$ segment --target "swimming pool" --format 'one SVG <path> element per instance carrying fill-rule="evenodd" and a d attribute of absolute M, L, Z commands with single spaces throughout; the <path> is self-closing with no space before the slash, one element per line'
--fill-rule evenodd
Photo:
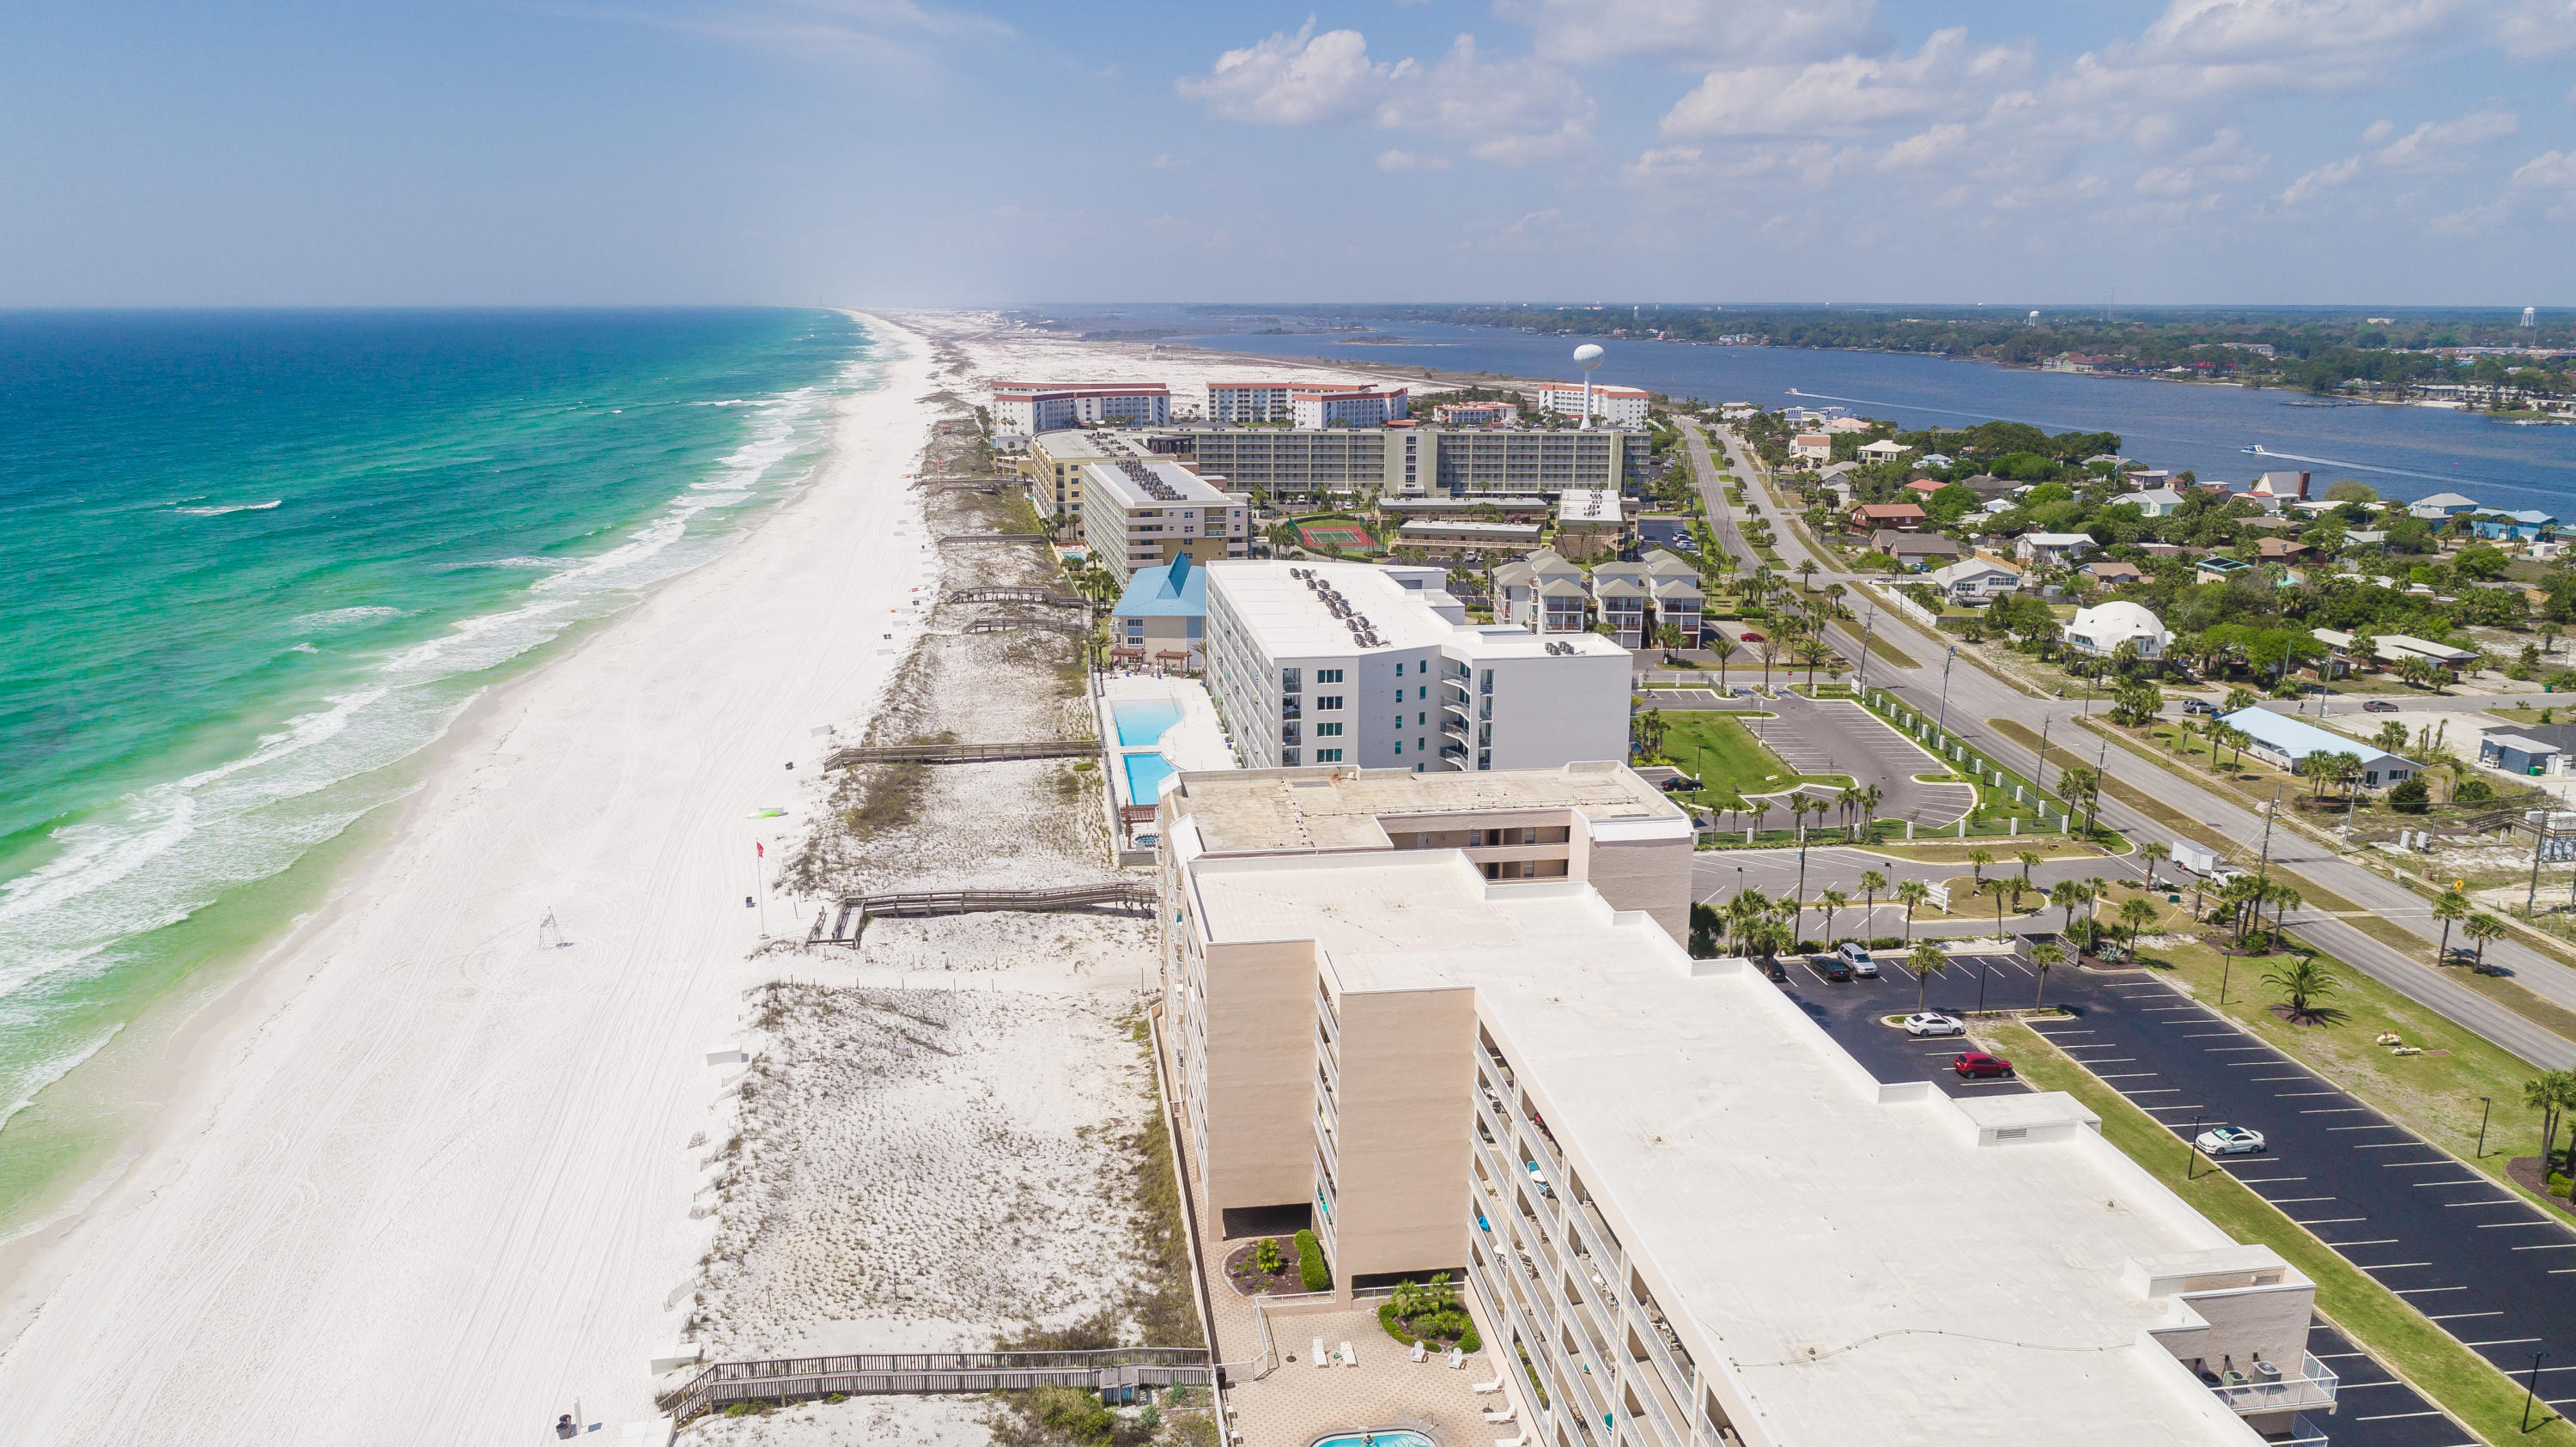
<path fill-rule="evenodd" d="M 1311 1447 L 1436 1447 L 1431 1439 L 1417 1432 L 1406 1430 L 1384 1430 L 1372 1432 L 1354 1432 L 1319 1439 Z"/>
<path fill-rule="evenodd" d="M 1141 805 L 1151 805 L 1158 801 L 1161 782 L 1177 773 L 1171 763 L 1158 753 L 1139 752 L 1122 755 L 1130 803 Z"/>
<path fill-rule="evenodd" d="M 1183 709 L 1178 699 L 1114 699 L 1110 705 L 1119 744 L 1130 746 L 1151 746 L 1182 719 Z"/>

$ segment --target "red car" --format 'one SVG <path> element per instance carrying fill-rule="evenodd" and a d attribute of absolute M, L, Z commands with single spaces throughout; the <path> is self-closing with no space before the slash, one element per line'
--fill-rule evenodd
<path fill-rule="evenodd" d="M 1954 1056 L 1953 1069 L 1964 1078 L 1980 1079 L 2014 1076 L 2014 1068 L 2008 1060 L 1984 1052 L 1970 1051 Z"/>

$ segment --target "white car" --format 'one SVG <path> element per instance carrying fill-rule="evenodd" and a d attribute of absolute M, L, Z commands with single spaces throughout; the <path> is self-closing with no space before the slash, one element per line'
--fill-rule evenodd
<path fill-rule="evenodd" d="M 1936 1012 L 1920 1012 L 1906 1016 L 1903 1023 L 1907 1033 L 1913 1037 L 1956 1036 L 1965 1034 L 1964 1024 L 1955 1018 Z"/>
<path fill-rule="evenodd" d="M 2204 1132 L 2196 1138 L 2195 1146 L 2209 1156 L 2264 1153 L 2267 1149 L 2265 1137 L 2259 1132 L 2247 1128 L 2232 1126 L 2220 1126 Z"/>

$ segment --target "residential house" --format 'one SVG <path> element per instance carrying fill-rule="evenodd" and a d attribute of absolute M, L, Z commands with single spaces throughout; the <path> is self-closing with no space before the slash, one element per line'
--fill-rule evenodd
<path fill-rule="evenodd" d="M 2256 551 L 2260 561 L 2293 564 L 2312 556 L 2316 550 L 2309 544 L 2302 541 L 2277 537 L 2264 537 L 2256 540 Z"/>
<path fill-rule="evenodd" d="M 1888 504 L 1863 504 L 1850 509 L 1848 526 L 1854 531 L 1871 531 L 1886 529 L 1908 532 L 1922 531 L 1929 517 L 1921 507 L 1912 503 L 1892 503 Z"/>
<path fill-rule="evenodd" d="M 2078 533 L 2034 533 L 2026 533 L 2015 542 L 2014 555 L 2019 561 L 2033 567 L 2059 567 L 2071 565 L 2075 559 L 2098 547 L 2089 535 Z"/>
<path fill-rule="evenodd" d="M 1804 432 L 1793 435 L 1788 454 L 1794 462 L 1802 462 L 1812 465 L 1821 464 L 1831 459 L 1832 440 L 1829 434 L 1820 432 Z"/>
<path fill-rule="evenodd" d="M 1869 430 L 1872 424 L 1866 419 L 1850 416 L 1836 416 L 1825 424 L 1828 431 L 1837 433 L 1862 432 Z"/>
<path fill-rule="evenodd" d="M 2178 513 L 2185 501 L 2184 496 L 2169 486 L 2160 486 L 2145 490 L 2121 501 L 2137 506 L 2146 519 L 2158 519 Z"/>
<path fill-rule="evenodd" d="M 2102 559 L 2084 564 L 2077 569 L 2078 573 L 2093 580 L 2099 586 L 2114 587 L 2143 580 L 2143 571 L 2135 564 L 2127 561 Z"/>
<path fill-rule="evenodd" d="M 2202 582 L 2221 582 L 2248 571 L 2252 565 L 2240 560 L 2219 555 L 2211 555 L 2201 558 L 2195 565 L 2196 580 Z"/>
<path fill-rule="evenodd" d="M 2445 521 L 2462 513 L 2477 511 L 2479 505 L 2474 500 L 2454 492 L 2442 492 L 2424 498 L 2407 505 L 2407 511 L 2411 516 L 2434 521 Z"/>
<path fill-rule="evenodd" d="M 1542 634 L 1577 633 L 1585 630 L 1589 597 L 1582 569 L 1550 549 L 1534 550 L 1519 560 L 1497 566 L 1492 574 L 1496 608 L 1502 621 Z"/>
<path fill-rule="evenodd" d="M 2247 496 L 2259 500 L 2271 500 L 2277 503 L 2295 499 L 2303 500 L 2307 499 L 2311 476 L 2310 472 L 2268 471 L 2259 475 L 2249 487 Z"/>
<path fill-rule="evenodd" d="M 2151 662 L 2161 659 L 2171 639 L 2168 631 L 2153 612 L 2135 602 L 2115 601 L 2079 610 L 2063 629 L 2063 641 L 2070 650 L 2089 656 L 2112 657 L 2123 644 L 2135 644 L 2138 658 Z"/>
<path fill-rule="evenodd" d="M 1915 449 L 1883 439 L 1863 445 L 1857 449 L 1858 455 L 1867 462 L 1880 462 L 1891 461 L 1911 453 Z"/>
<path fill-rule="evenodd" d="M 2482 513 L 2472 518 L 2471 527 L 2478 538 L 2497 541 L 2529 541 L 2555 539 L 2559 519 L 2543 511 L 2534 509 L 2503 512 Z"/>
<path fill-rule="evenodd" d="M 1112 658 L 1165 669 L 1193 672 L 1202 670 L 1206 611 L 1206 572 L 1184 551 L 1166 564 L 1137 569 L 1111 613 Z"/>
<path fill-rule="evenodd" d="M 2352 653 L 2354 634 L 2325 628 L 2314 628 L 2311 635 L 2328 648 L 2329 676 L 2349 672 L 2357 662 L 2375 670 L 2387 666 L 2401 666 L 2407 658 L 2418 658 L 2443 669 L 2460 670 L 2472 665 L 2481 657 L 2477 652 L 2406 635 L 2374 635 L 2369 659 L 2355 659 Z"/>
<path fill-rule="evenodd" d="M 2023 575 L 2014 569 L 1980 558 L 1970 558 L 1926 574 L 1924 581 L 1955 601 L 1976 604 L 2017 591 L 2023 583 Z"/>
<path fill-rule="evenodd" d="M 1590 594 L 1596 617 L 1622 649 L 1635 649 L 1645 645 L 1649 591 L 1644 580 L 1642 565 L 1630 563 L 1605 563 L 1596 568 L 1590 578 Z"/>
<path fill-rule="evenodd" d="M 1946 469 L 1954 465 L 1954 460 L 1946 454 L 1934 453 L 1926 454 L 1917 465 L 1927 468 Z"/>
<path fill-rule="evenodd" d="M 1911 533 L 1890 529 L 1882 529 L 1871 535 L 1869 550 L 1895 558 L 1900 566 L 1916 571 L 1957 561 L 1961 554 L 1960 545 L 1952 539 L 1933 533 Z"/>
<path fill-rule="evenodd" d="M 1902 491 L 1910 496 L 1910 500 L 1920 503 L 1929 501 L 1930 497 L 1940 492 L 1947 484 L 1936 479 L 1926 478 L 1919 478 L 1910 481 L 1904 485 Z"/>
<path fill-rule="evenodd" d="M 1560 494 L 1555 548 L 1563 557 L 1589 559 L 1617 552 L 1626 531 L 1621 497 L 1615 489 L 1567 488 Z"/>
<path fill-rule="evenodd" d="M 2480 740 L 2479 765 L 2511 774 L 2537 776 L 2560 771 L 2561 750 L 2556 744 L 2502 731 L 2488 732 Z"/>
<path fill-rule="evenodd" d="M 1651 593 L 1652 626 L 1659 634 L 1667 629 L 1678 631 L 1685 647 L 1698 647 L 1704 629 L 1705 599 L 1696 564 L 1658 548 L 1646 554 L 1647 585 Z"/>

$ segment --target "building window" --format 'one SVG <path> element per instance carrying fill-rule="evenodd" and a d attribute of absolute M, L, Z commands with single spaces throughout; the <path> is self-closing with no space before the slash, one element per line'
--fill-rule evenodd
<path fill-rule="evenodd" d="M 1340 737 L 1343 732 L 1343 724 L 1339 722 L 1319 722 L 1315 730 L 1318 737 Z"/>
<path fill-rule="evenodd" d="M 1318 749 L 1315 753 L 1315 762 L 1320 763 L 1336 763 L 1342 761 L 1343 755 L 1342 749 Z"/>
<path fill-rule="evenodd" d="M 1343 697 L 1339 695 L 1324 695 L 1318 697 L 1315 702 L 1318 711 L 1339 710 L 1343 705 Z"/>
<path fill-rule="evenodd" d="M 1417 726 L 1423 726 L 1427 725 L 1427 712 L 1417 713 Z"/>
<path fill-rule="evenodd" d="M 1394 753 L 1398 755 L 1403 754 L 1404 746 L 1402 739 L 1394 740 Z"/>
<path fill-rule="evenodd" d="M 1405 663 L 1399 662 L 1396 666 L 1395 672 L 1398 677 L 1403 676 L 1405 671 Z"/>

